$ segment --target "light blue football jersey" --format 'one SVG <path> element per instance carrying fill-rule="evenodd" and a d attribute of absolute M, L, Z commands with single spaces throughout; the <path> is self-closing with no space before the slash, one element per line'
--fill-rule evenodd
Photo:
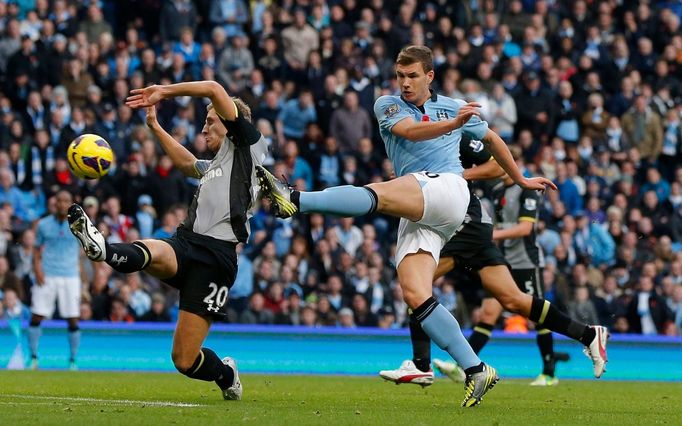
<path fill-rule="evenodd" d="M 418 122 L 427 121 L 424 117 L 428 115 L 428 121 L 437 121 L 455 118 L 459 110 L 466 102 L 433 93 L 423 106 L 424 112 L 418 107 L 405 101 L 400 96 L 383 96 L 377 99 L 374 106 L 374 112 L 379 124 L 381 136 L 384 142 L 388 156 L 392 163 L 397 176 L 423 171 L 437 173 L 455 173 L 461 175 L 463 171 L 459 156 L 459 146 L 463 131 L 473 139 L 482 140 L 488 131 L 488 123 L 474 116 L 462 127 L 446 134 L 432 139 L 416 142 L 408 140 L 391 133 L 392 127 L 401 120 L 411 118 Z"/>
<path fill-rule="evenodd" d="M 53 214 L 40 220 L 38 223 L 36 231 L 36 247 L 43 247 L 42 258 L 42 265 L 44 274 L 49 277 L 78 277 L 80 273 L 79 265 L 80 245 L 78 241 L 73 235 L 70 230 L 67 220 L 59 222 Z"/>

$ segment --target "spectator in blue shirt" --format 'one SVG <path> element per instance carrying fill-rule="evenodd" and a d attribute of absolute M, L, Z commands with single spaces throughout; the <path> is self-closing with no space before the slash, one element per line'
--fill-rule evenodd
<path fill-rule="evenodd" d="M 291 99 L 285 103 L 277 118 L 276 124 L 278 137 L 281 144 L 286 139 L 291 139 L 299 141 L 303 138 L 307 124 L 317 120 L 317 115 L 314 104 L 312 92 L 308 90 L 303 90 L 297 99 Z"/>
<path fill-rule="evenodd" d="M 178 53 L 182 55 L 185 60 L 185 63 L 190 67 L 199 62 L 201 48 L 199 44 L 194 40 L 194 36 L 191 29 L 186 27 L 181 30 L 180 40 L 173 45 L 173 53 Z"/>
<path fill-rule="evenodd" d="M 9 169 L 5 168 L 5 169 L 0 170 L 0 204 L 8 203 L 13 207 L 15 216 L 22 218 L 26 216 L 26 209 L 24 205 L 23 197 L 21 191 L 16 187 L 13 174 Z"/>
<path fill-rule="evenodd" d="M 154 231 L 151 238 L 157 239 L 168 238 L 172 236 L 175 232 L 178 225 L 178 219 L 175 213 L 171 209 L 163 214 L 162 221 L 162 226 Z"/>
<path fill-rule="evenodd" d="M 304 180 L 306 185 L 306 190 L 311 190 L 313 187 L 313 179 L 314 177 L 312 168 L 307 161 L 299 156 L 299 151 L 296 142 L 292 141 L 288 141 L 284 147 L 283 154 L 284 165 L 286 166 L 286 174 L 289 178 L 291 182 L 295 182 L 300 179 Z"/>
<path fill-rule="evenodd" d="M 209 12 L 209 20 L 212 26 L 222 26 L 227 36 L 230 37 L 238 33 L 243 31 L 243 25 L 248 21 L 248 10 L 243 0 L 213 0 L 211 4 Z"/>
<path fill-rule="evenodd" d="M 557 165 L 557 178 L 554 182 L 557 186 L 561 200 L 564 204 L 568 213 L 574 215 L 583 209 L 583 201 L 580 195 L 577 187 L 568 177 L 565 163 L 559 162 Z"/>
<path fill-rule="evenodd" d="M 647 170 L 647 182 L 641 187 L 640 193 L 645 193 L 648 191 L 652 191 L 656 192 L 659 200 L 666 200 L 670 194 L 670 184 L 666 180 L 662 179 L 661 175 L 658 169 L 652 167 Z"/>

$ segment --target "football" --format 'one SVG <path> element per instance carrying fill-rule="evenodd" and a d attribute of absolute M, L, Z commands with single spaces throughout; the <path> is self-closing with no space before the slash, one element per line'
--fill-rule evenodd
<path fill-rule="evenodd" d="M 99 136 L 94 134 L 84 134 L 74 139 L 70 144 L 67 151 L 67 158 L 69 166 L 73 174 L 82 179 L 98 179 L 106 175 L 109 171 L 114 159 L 114 155 L 110 146 L 106 140 Z"/>

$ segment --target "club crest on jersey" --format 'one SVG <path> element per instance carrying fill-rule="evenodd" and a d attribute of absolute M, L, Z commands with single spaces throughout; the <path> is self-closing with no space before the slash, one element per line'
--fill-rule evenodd
<path fill-rule="evenodd" d="M 436 117 L 437 121 L 440 121 L 447 120 L 449 116 L 448 115 L 447 111 L 443 110 L 440 110 L 436 112 Z"/>
<path fill-rule="evenodd" d="M 397 104 L 391 104 L 385 109 L 384 114 L 386 118 L 390 118 L 397 114 L 400 110 L 400 106 Z"/>
<path fill-rule="evenodd" d="M 200 184 L 202 184 L 215 178 L 223 176 L 223 172 L 221 168 L 215 168 L 217 169 L 212 169 L 208 170 L 200 180 Z"/>
<path fill-rule="evenodd" d="M 529 198 L 524 200 L 524 208 L 527 210 L 535 210 L 537 207 L 537 200 Z"/>

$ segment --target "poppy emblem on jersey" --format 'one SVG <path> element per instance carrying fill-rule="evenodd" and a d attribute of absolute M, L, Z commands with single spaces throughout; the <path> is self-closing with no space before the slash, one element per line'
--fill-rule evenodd
<path fill-rule="evenodd" d="M 527 210 L 535 210 L 537 207 L 537 202 L 535 199 L 531 199 L 529 198 L 524 200 L 524 208 Z"/>
<path fill-rule="evenodd" d="M 448 119 L 449 116 L 448 115 L 447 111 L 443 110 L 440 110 L 436 112 L 436 118 L 438 121 L 442 121 Z"/>
<path fill-rule="evenodd" d="M 400 106 L 397 104 L 391 104 L 385 109 L 384 114 L 386 118 L 390 118 L 397 114 L 400 110 Z"/>

